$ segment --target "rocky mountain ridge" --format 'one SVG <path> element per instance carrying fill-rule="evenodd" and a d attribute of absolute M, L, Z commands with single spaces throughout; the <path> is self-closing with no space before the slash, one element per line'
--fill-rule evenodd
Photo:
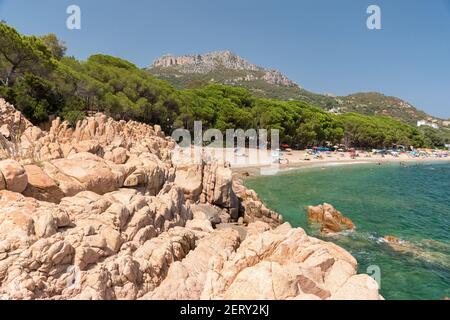
<path fill-rule="evenodd" d="M 165 69 L 169 69 L 179 76 L 184 75 L 213 75 L 214 73 L 229 72 L 238 73 L 233 77 L 229 77 L 225 83 L 230 84 L 242 82 L 260 81 L 264 81 L 270 84 L 289 87 L 293 87 L 297 85 L 280 72 L 276 70 L 268 70 L 251 63 L 230 51 L 218 51 L 200 55 L 192 55 L 174 56 L 169 54 L 155 60 L 153 64 L 149 69 L 153 72 L 157 74 Z"/>

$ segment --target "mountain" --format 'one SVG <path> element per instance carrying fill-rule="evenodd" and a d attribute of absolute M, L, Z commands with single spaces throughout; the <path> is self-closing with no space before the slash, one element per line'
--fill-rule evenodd
<path fill-rule="evenodd" d="M 157 77 L 168 81 L 179 89 L 202 87 L 209 83 L 220 83 L 235 86 L 241 86 L 251 91 L 255 96 L 263 98 L 272 98 L 286 100 L 299 100 L 322 107 L 332 113 L 356 112 L 368 115 L 384 115 L 393 117 L 414 125 L 420 120 L 435 122 L 439 125 L 448 125 L 448 123 L 427 114 L 417 109 L 409 103 L 398 98 L 386 96 L 380 93 L 373 92 L 365 93 L 359 93 L 338 97 L 328 94 L 317 94 L 304 89 L 279 71 L 265 68 L 251 63 L 245 59 L 229 51 L 220 51 L 199 55 L 186 55 L 182 56 L 166 55 L 155 60 L 149 71 Z"/>
<path fill-rule="evenodd" d="M 298 85 L 276 70 L 269 70 L 251 63 L 229 51 L 219 51 L 210 53 L 203 55 L 186 55 L 177 57 L 172 55 L 166 55 L 156 60 L 150 68 L 150 72 L 157 76 L 168 80 L 176 86 L 180 88 L 195 87 L 211 82 L 216 82 L 230 85 L 246 87 L 253 91 L 260 91 L 263 95 L 271 89 L 277 91 L 291 91 L 293 95 L 296 89 L 299 89 Z"/>

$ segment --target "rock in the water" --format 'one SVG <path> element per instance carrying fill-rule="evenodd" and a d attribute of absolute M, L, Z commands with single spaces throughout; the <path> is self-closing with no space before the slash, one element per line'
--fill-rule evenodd
<path fill-rule="evenodd" d="M 337 210 L 331 205 L 326 203 L 318 206 L 309 206 L 307 209 L 308 219 L 312 222 L 321 223 L 321 232 L 325 234 L 335 233 L 340 232 L 344 230 L 353 230 L 355 227 L 352 220 L 342 215 L 342 213 Z"/>

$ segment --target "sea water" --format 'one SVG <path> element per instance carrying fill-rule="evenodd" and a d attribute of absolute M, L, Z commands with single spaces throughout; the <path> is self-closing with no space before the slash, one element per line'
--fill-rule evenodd
<path fill-rule="evenodd" d="M 450 163 L 446 163 L 409 163 L 404 166 L 397 164 L 382 165 L 366 164 L 348 166 L 290 170 L 278 175 L 255 177 L 246 180 L 246 185 L 256 191 L 264 202 L 272 209 L 282 214 L 285 220 L 294 226 L 304 228 L 309 234 L 337 244 L 345 248 L 358 260 L 360 273 L 367 273 L 375 266 L 380 268 L 381 294 L 387 299 L 441 299 L 450 295 Z M 322 204 L 325 202 L 330 203 L 346 216 L 352 219 L 356 226 L 356 232 L 339 234 L 332 237 L 322 237 L 317 227 L 308 222 L 305 206 Z M 383 238 L 388 235 L 396 237 L 404 241 L 407 250 L 394 250 Z"/>

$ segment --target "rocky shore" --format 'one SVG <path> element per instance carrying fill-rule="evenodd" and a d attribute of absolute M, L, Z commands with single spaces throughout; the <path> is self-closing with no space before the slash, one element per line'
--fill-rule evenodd
<path fill-rule="evenodd" d="M 376 282 L 369 275 L 357 274 L 357 262 L 348 252 L 334 244 L 310 237 L 300 228 L 293 228 L 278 214 L 265 206 L 254 191 L 248 190 L 225 163 L 213 162 L 193 164 L 187 159 L 174 161 L 172 155 L 177 146 L 171 138 L 165 136 L 160 127 L 134 122 L 117 121 L 100 114 L 81 121 L 73 128 L 58 119 L 54 120 L 48 132 L 35 127 L 10 105 L 0 99 L 0 299 L 289 299 L 381 299 Z"/>
<path fill-rule="evenodd" d="M 324 203 L 323 205 L 315 206 L 308 206 L 307 208 L 308 220 L 313 223 L 317 223 L 320 224 L 320 232 L 325 235 L 332 234 L 347 230 L 352 231 L 356 228 L 352 220 L 344 216 L 341 212 L 337 210 L 330 204 Z"/>

